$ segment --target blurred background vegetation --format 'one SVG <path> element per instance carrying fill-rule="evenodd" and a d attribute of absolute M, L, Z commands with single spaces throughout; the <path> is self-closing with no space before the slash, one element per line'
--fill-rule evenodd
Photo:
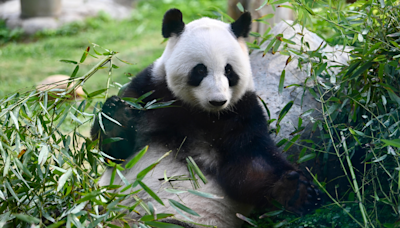
<path fill-rule="evenodd" d="M 115 94 L 121 85 L 160 56 L 165 46 L 160 33 L 162 15 L 170 8 L 178 8 L 183 12 L 185 24 L 204 15 L 227 20 L 227 0 L 138 0 L 130 18 L 117 22 L 102 12 L 96 17 L 65 25 L 61 29 L 44 31 L 31 36 L 23 35 L 22 30 L 10 30 L 0 21 L 0 144 L 0 227 L 27 227 L 33 224 L 41 227 L 82 226 L 89 223 L 91 228 L 100 223 L 112 226 L 109 222 L 114 219 L 123 219 L 123 207 L 117 205 L 126 195 L 109 194 L 95 184 L 101 172 L 104 159 L 88 136 L 88 128 L 107 95 Z M 316 160 L 325 162 L 334 160 L 342 170 L 346 184 L 337 187 L 335 192 L 325 191 L 326 181 L 323 176 L 315 177 L 315 183 L 327 193 L 325 205 L 311 214 L 299 217 L 279 209 L 267 213 L 263 210 L 256 211 L 244 226 L 273 227 L 400 227 L 400 168 L 399 157 L 400 115 L 399 111 L 400 99 L 399 76 L 400 42 L 399 1 L 389 0 L 376 0 L 351 2 L 339 1 L 278 0 L 262 2 L 276 9 L 288 1 L 295 14 L 295 22 L 316 33 L 331 45 L 343 45 L 351 48 L 349 64 L 334 71 L 325 63 L 326 57 L 318 50 L 292 50 L 279 41 L 282 37 L 253 33 L 258 39 L 248 46 L 253 49 L 260 49 L 260 43 L 267 40 L 275 42 L 284 48 L 280 53 L 299 58 L 299 64 L 309 64 L 312 68 L 309 79 L 316 83 L 313 89 L 304 87 L 305 91 L 312 94 L 321 104 L 323 117 L 314 124 L 322 132 L 319 139 L 311 143 L 317 154 Z M 57 74 L 72 75 L 76 64 L 61 63 L 61 59 L 81 62 L 75 80 L 84 81 L 85 100 L 71 102 L 64 98 L 52 102 L 49 91 L 30 93 L 38 82 L 50 75 Z M 113 61 L 119 68 L 99 67 L 105 58 L 114 58 L 114 51 L 119 52 L 118 57 L 131 63 L 127 64 Z M 143 221 L 139 224 L 155 227 L 164 227 L 151 220 Z M 91 44 L 95 43 L 107 49 L 96 48 Z M 152 205 L 143 205 L 152 213 Z M 90 45 L 89 57 L 85 51 Z M 296 144 L 303 144 L 299 139 Z"/>
<path fill-rule="evenodd" d="M 24 36 L 20 30 L 10 30 L 5 27 L 4 21 L 0 21 L 0 72 L 0 98 L 16 91 L 30 89 L 48 76 L 56 74 L 70 75 L 72 72 L 71 65 L 65 64 L 60 64 L 59 59 L 69 59 L 74 56 L 79 56 L 84 49 L 94 43 L 121 52 L 120 57 L 134 64 L 120 67 L 119 73 L 113 77 L 114 82 L 127 83 L 130 77 L 146 67 L 162 54 L 165 44 L 161 35 L 161 27 L 162 17 L 167 10 L 173 7 L 179 8 L 185 13 L 183 18 L 186 23 L 205 15 L 207 11 L 216 7 L 226 12 L 227 3 L 223 0 L 211 1 L 206 0 L 192 1 L 179 0 L 175 1 L 166 1 L 150 0 L 148 1 L 138 1 L 130 19 L 119 21 L 111 19 L 108 15 L 101 13 L 96 17 L 65 25 L 61 29 L 44 31 L 32 36 Z M 84 87 L 89 91 L 104 87 L 108 73 L 99 72 L 94 80 L 89 80 Z M 90 69 L 96 60 L 90 60 L 82 66 L 80 74 Z"/>

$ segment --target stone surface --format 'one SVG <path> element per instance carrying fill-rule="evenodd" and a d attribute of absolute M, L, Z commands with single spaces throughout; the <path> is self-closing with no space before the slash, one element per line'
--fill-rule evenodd
<path fill-rule="evenodd" d="M 40 91 L 45 91 L 49 89 L 53 90 L 54 95 L 58 95 L 65 92 L 74 86 L 74 83 L 71 83 L 69 87 L 67 87 L 69 82 L 71 82 L 71 80 L 70 76 L 64 75 L 53 75 L 44 79 L 43 81 L 39 82 L 36 88 Z M 78 98 L 76 99 L 81 99 L 84 94 L 84 92 L 81 86 L 77 86 L 74 91 L 69 95 L 71 95 L 71 99 Z M 50 96 L 49 99 L 52 99 L 52 96 Z"/>
<path fill-rule="evenodd" d="M 44 29 L 54 29 L 59 27 L 66 23 L 82 20 L 88 17 L 96 16 L 101 11 L 102 11 L 108 14 L 113 18 L 118 19 L 123 19 L 129 17 L 131 14 L 131 7 L 128 6 L 129 0 L 62 0 L 62 10 L 60 16 L 56 17 L 45 17 L 27 18 L 25 19 L 20 17 L 21 13 L 20 0 L 11 0 L 0 4 L 0 19 L 6 20 L 7 26 L 11 28 L 23 28 L 27 34 L 32 34 Z"/>
<path fill-rule="evenodd" d="M 295 84 L 299 84 L 303 85 L 306 79 L 309 75 L 309 65 L 303 65 L 303 71 L 298 68 L 298 60 L 295 58 L 285 67 L 288 56 L 282 55 L 278 53 L 267 53 L 263 58 L 262 55 L 264 50 L 270 42 L 266 41 L 259 50 L 254 51 L 250 56 L 256 92 L 266 103 L 270 111 L 272 119 L 278 119 L 278 116 L 283 107 L 290 101 L 294 101 L 294 105 L 280 123 L 281 129 L 275 140 L 277 142 L 284 138 L 292 139 L 291 133 L 297 128 L 299 116 L 310 109 L 316 109 L 312 114 L 303 119 L 303 124 L 306 128 L 302 133 L 302 138 L 308 138 L 312 137 L 311 131 L 313 118 L 320 118 L 321 105 L 307 92 L 303 99 L 303 105 L 301 105 L 301 97 L 304 89 L 295 87 L 284 88 L 282 94 L 278 94 L 279 80 L 284 67 L 286 71 L 284 86 Z M 276 25 L 271 31 L 272 34 L 283 34 L 284 38 L 290 39 L 296 43 L 295 45 L 289 45 L 289 47 L 299 50 L 301 37 L 298 33 L 304 34 L 304 42 L 308 42 L 310 46 L 310 50 L 316 50 L 323 41 L 320 37 L 306 29 L 303 30 L 298 24 L 292 27 L 288 25 L 294 23 L 291 21 L 287 21 L 288 24 L 281 22 Z M 339 50 L 328 45 L 323 51 L 328 59 L 328 64 L 347 64 L 349 56 Z M 290 153 L 298 153 L 300 149 L 294 145 L 291 149 Z M 276 128 L 276 121 L 272 123 L 272 128 Z M 307 86 L 314 86 L 311 82 Z"/>

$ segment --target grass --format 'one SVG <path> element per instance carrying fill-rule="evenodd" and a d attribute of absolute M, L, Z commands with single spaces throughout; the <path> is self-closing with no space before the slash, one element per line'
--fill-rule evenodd
<path fill-rule="evenodd" d="M 60 59 L 78 60 L 85 49 L 93 43 L 106 47 L 111 50 L 119 52 L 118 57 L 133 64 L 133 65 L 114 63 L 120 67 L 114 71 L 112 80 L 122 84 L 129 81 L 128 74 L 135 75 L 150 64 L 162 54 L 165 44 L 161 35 L 161 21 L 166 10 L 173 7 L 180 8 L 184 15 L 184 21 L 188 22 L 201 16 L 198 12 L 202 12 L 215 6 L 221 8 L 225 7 L 225 1 L 184 1 L 180 0 L 174 1 L 153 1 L 139 1 L 130 19 L 119 21 L 112 20 L 107 15 L 101 14 L 97 17 L 88 19 L 84 22 L 78 22 L 67 25 L 58 30 L 42 32 L 34 36 L 6 43 L 0 47 L 0 70 L 0 97 L 19 91 L 31 90 L 38 82 L 51 75 L 58 74 L 71 75 L 75 66 L 59 62 Z M 87 82 L 84 87 L 89 93 L 105 86 L 109 72 L 99 72 L 95 77 Z M 78 76 L 88 71 L 96 60 L 88 59 L 80 70 Z"/>

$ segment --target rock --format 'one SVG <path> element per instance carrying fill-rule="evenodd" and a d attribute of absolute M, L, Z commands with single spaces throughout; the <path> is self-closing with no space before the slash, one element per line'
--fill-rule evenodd
<path fill-rule="evenodd" d="M 51 17 L 35 17 L 33 18 L 25 19 L 22 24 L 22 28 L 25 33 L 28 34 L 34 34 L 39 31 L 41 30 L 48 29 L 55 29 L 59 27 L 59 24 L 55 18 Z"/>
<path fill-rule="evenodd" d="M 66 91 L 68 82 L 70 81 L 70 76 L 64 75 L 53 75 L 46 78 L 38 84 L 36 88 L 40 91 L 51 90 L 57 90 L 52 94 L 57 95 L 58 95 Z M 84 95 L 83 89 L 79 85 L 71 94 L 71 99 L 74 99 L 75 97 L 79 99 Z M 72 84 L 67 88 L 72 88 L 74 85 L 74 83 L 70 83 Z M 49 99 L 54 98 L 51 96 L 49 96 Z"/>
<path fill-rule="evenodd" d="M 301 106 L 301 97 L 303 93 L 303 88 L 292 87 L 284 88 L 282 94 L 278 93 L 279 83 L 282 71 L 285 68 L 285 77 L 284 86 L 295 84 L 303 85 L 308 76 L 307 71 L 309 72 L 309 66 L 304 64 L 303 69 L 307 70 L 303 71 L 298 68 L 298 59 L 295 58 L 284 68 L 288 56 L 277 53 L 273 54 L 269 52 L 262 57 L 263 52 L 270 42 L 263 43 L 260 50 L 254 50 L 250 56 L 256 92 L 266 103 L 270 111 L 272 119 L 278 119 L 278 116 L 283 107 L 290 101 L 294 101 L 293 106 L 280 123 L 281 127 L 279 134 L 275 138 L 276 143 L 285 138 L 290 139 L 294 136 L 290 134 L 295 131 L 295 127 L 297 127 L 299 116 L 303 113 L 311 109 L 316 109 L 312 114 L 303 119 L 303 125 L 307 128 L 301 132 L 301 138 L 308 138 L 312 137 L 311 129 L 313 124 L 312 120 L 320 117 L 321 104 L 317 101 L 307 92 L 306 92 Z M 300 50 L 300 39 L 303 37 L 297 33 L 304 33 L 304 42 L 308 42 L 311 50 L 316 50 L 323 41 L 320 37 L 306 29 L 302 30 L 301 25 L 296 25 L 292 27 L 288 25 L 294 23 L 291 21 L 287 21 L 288 24 L 281 22 L 276 25 L 271 31 L 272 34 L 283 34 L 283 38 L 290 39 L 296 43 L 295 45 L 289 45 L 289 47 Z M 349 59 L 349 56 L 341 51 L 328 45 L 323 51 L 328 59 L 328 64 L 340 64 L 345 65 Z M 289 153 L 299 153 L 302 147 L 297 147 L 293 145 Z M 314 83 L 308 83 L 307 86 L 312 87 Z M 271 127 L 275 128 L 276 120 Z"/>

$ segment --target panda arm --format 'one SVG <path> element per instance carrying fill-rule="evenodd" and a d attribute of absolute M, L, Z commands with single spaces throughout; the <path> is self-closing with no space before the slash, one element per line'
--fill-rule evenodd
<path fill-rule="evenodd" d="M 102 108 L 102 113 L 115 120 L 119 123 L 118 124 L 101 115 L 97 116 L 91 130 L 91 136 L 93 140 L 99 139 L 99 148 L 105 153 L 117 159 L 125 159 L 134 154 L 140 145 L 136 145 L 137 139 L 137 130 L 138 124 L 137 124 L 143 113 L 138 110 L 133 109 L 132 107 L 120 98 L 116 96 L 108 98 Z M 146 93 L 155 89 L 151 79 L 152 65 L 151 65 L 135 76 L 124 91 L 122 97 L 128 97 L 137 98 Z M 116 142 L 108 143 L 104 141 L 111 138 L 119 138 L 122 140 Z M 154 94 L 144 100 L 145 103 L 152 99 L 155 99 Z M 101 118 L 104 129 L 104 131 L 100 124 L 99 117 Z"/>
<path fill-rule="evenodd" d="M 134 110 L 125 102 L 116 96 L 109 97 L 102 108 L 102 114 L 98 115 L 91 130 L 91 135 L 93 140 L 99 139 L 99 148 L 105 153 L 117 159 L 125 159 L 134 153 L 136 133 L 134 119 L 136 110 Z M 99 119 L 100 117 L 103 126 L 102 128 Z M 112 138 L 115 140 L 106 140 Z M 109 119 L 110 117 L 113 121 Z"/>
<path fill-rule="evenodd" d="M 290 210 L 300 213 L 308 212 L 316 206 L 320 193 L 303 174 L 287 161 L 276 148 L 272 139 L 270 138 L 268 128 L 264 115 L 255 95 L 251 93 L 246 95 L 237 105 L 237 114 L 230 125 L 236 127 L 230 128 L 225 133 L 225 139 L 221 148 L 223 156 L 217 177 L 219 182 L 229 196 L 237 200 L 255 205 L 263 205 L 274 200 L 276 200 Z"/>

